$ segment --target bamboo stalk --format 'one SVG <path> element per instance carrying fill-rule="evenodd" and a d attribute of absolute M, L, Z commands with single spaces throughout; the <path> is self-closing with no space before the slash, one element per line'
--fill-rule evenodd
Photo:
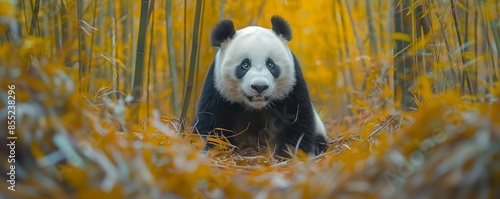
<path fill-rule="evenodd" d="M 114 96 L 116 100 L 120 98 L 120 92 L 118 92 L 120 87 L 120 74 L 123 69 L 120 67 L 118 67 L 116 61 L 118 49 L 116 42 L 117 30 L 117 23 L 115 15 L 115 9 L 116 9 L 114 1 L 108 1 L 108 5 L 109 11 L 108 13 L 111 20 L 112 25 L 109 30 L 111 31 L 111 37 L 108 38 L 111 40 L 111 55 L 114 59 L 111 60 L 111 64 L 112 64 L 116 71 L 112 73 L 113 81 L 113 90 L 115 94 Z"/>
<path fill-rule="evenodd" d="M 40 33 L 38 31 L 38 17 L 40 6 L 40 0 L 35 0 L 35 4 L 33 9 L 33 13 L 31 21 L 31 25 L 29 31 L 29 35 L 39 35 Z"/>
<path fill-rule="evenodd" d="M 30 25 L 26 22 L 28 21 L 27 6 L 24 0 L 20 1 L 21 3 L 21 5 L 20 5 L 24 15 L 24 21 L 27 23 L 24 23 L 25 27 L 25 31 L 28 33 L 30 31 L 29 26 Z"/>
<path fill-rule="evenodd" d="M 463 45 L 463 44 L 464 43 L 468 42 L 464 40 L 462 43 L 462 40 L 459 27 L 459 23 L 457 17 L 456 10 L 456 6 L 454 2 L 454 0 L 450 0 L 450 4 L 452 12 L 453 20 L 456 34 L 460 50 L 461 56 L 462 65 L 463 65 L 468 62 L 467 61 L 465 55 L 465 49 Z M 462 94 L 465 94 L 465 85 L 467 85 L 468 90 L 469 94 L 474 95 L 475 95 L 476 91 L 471 84 L 472 84 L 470 78 L 469 79 L 469 74 L 467 70 L 466 69 L 463 73 L 461 80 L 461 90 Z"/>
<path fill-rule="evenodd" d="M 152 57 L 152 70 L 153 76 L 152 74 L 153 82 L 153 100 L 155 109 L 157 109 L 161 111 L 162 104 L 158 96 L 161 90 L 160 87 L 161 83 L 160 82 L 160 74 L 158 71 L 162 69 L 160 68 L 159 70 L 157 52 L 160 48 L 159 46 L 155 46 L 151 51 Z M 166 75 L 162 77 L 166 79 Z M 162 38 L 159 35 L 158 38 Z M 153 34 L 151 37 L 153 38 Z"/>
<path fill-rule="evenodd" d="M 87 70 L 91 71 L 93 58 L 94 41 L 95 37 L 95 30 L 92 30 L 91 35 L 90 47 L 88 65 L 89 65 L 89 69 Z M 97 6 L 98 0 L 94 0 L 94 7 L 92 19 L 92 26 L 95 27 L 97 11 Z M 87 89 L 91 94 L 93 91 L 91 84 L 89 84 L 87 88 Z"/>
<path fill-rule="evenodd" d="M 410 29 L 411 31 L 411 45 L 418 43 L 421 36 L 420 32 L 421 33 L 419 21 L 417 18 L 417 16 L 416 12 L 418 12 L 417 8 L 420 6 L 413 8 L 412 9 L 411 5 L 405 9 L 409 10 L 408 11 L 407 15 L 410 15 L 411 19 Z M 424 71 L 420 69 L 420 62 L 419 57 L 421 57 L 417 55 L 413 55 L 408 57 L 412 59 L 411 60 L 412 64 L 411 65 L 412 73 L 410 73 L 412 79 L 417 79 L 417 75 Z M 415 0 L 411 0 L 411 4 L 413 4 Z M 417 95 L 416 97 L 418 97 L 418 92 Z"/>
<path fill-rule="evenodd" d="M 219 21 L 223 20 L 224 18 L 224 13 L 226 2 L 226 0 L 221 0 L 220 7 L 219 17 Z"/>
<path fill-rule="evenodd" d="M 118 53 L 121 49 L 124 52 L 118 54 L 118 59 L 123 60 L 125 61 L 123 61 L 128 68 L 132 65 L 130 61 L 130 56 L 128 56 L 129 49 L 128 45 L 129 35 L 129 26 L 128 28 L 130 18 L 128 12 L 129 7 L 131 7 L 128 2 L 129 1 L 121 1 L 120 4 L 120 18 L 119 16 L 121 23 L 121 42 L 119 45 L 123 47 L 118 50 Z M 127 70 L 121 70 L 123 90 L 125 93 L 129 92 L 129 85 L 127 81 L 128 79 L 127 80 L 128 75 Z M 122 57 L 121 56 L 122 54 L 126 56 Z"/>
<path fill-rule="evenodd" d="M 152 68 L 153 94 L 152 92 L 153 97 L 152 98 L 155 111 L 156 110 L 160 110 L 161 106 L 161 102 L 158 97 L 160 92 L 160 86 L 159 79 L 161 75 L 157 72 L 159 70 L 158 61 L 159 59 L 157 55 L 157 52 L 161 45 L 153 45 L 150 51 L 152 58 L 153 59 L 149 62 L 152 64 Z M 163 38 L 161 34 L 160 34 L 156 36 L 156 41 L 157 44 L 161 44 L 161 39 L 159 38 Z M 155 39 L 154 35 L 152 33 L 151 36 L 152 40 Z M 154 16 L 154 13 L 152 13 L 152 16 Z M 163 2 L 160 2 L 160 6 L 161 4 Z"/>
<path fill-rule="evenodd" d="M 350 22 L 352 30 L 354 34 L 356 42 L 356 46 L 361 56 L 365 55 L 362 45 L 361 39 L 359 35 L 356 30 L 355 24 L 349 4 L 349 0 L 345 0 L 345 5 Z M 363 68 L 365 72 L 368 71 L 368 67 L 364 59 L 362 57 L 360 60 L 362 64 Z M 361 89 L 364 90 L 366 86 L 367 81 L 363 81 L 362 84 Z"/>
<path fill-rule="evenodd" d="M 55 51 L 59 53 L 61 51 L 62 45 L 62 39 L 60 25 L 60 14 L 57 13 L 55 9 L 52 10 L 52 18 L 54 30 L 54 34 L 55 46 Z"/>
<path fill-rule="evenodd" d="M 200 23 L 201 7 L 202 0 L 197 0 L 196 5 L 195 18 L 193 26 L 193 38 L 191 50 L 191 52 L 189 74 L 186 87 L 183 104 L 181 115 L 181 119 L 180 117 L 182 123 L 185 121 L 187 113 L 188 108 L 190 103 L 190 99 L 193 87 L 194 71 L 195 73 L 196 67 L 196 60 L 198 57 L 198 51 L 199 45 L 198 47 L 200 29 L 199 31 Z M 181 124 L 181 133 L 183 130 L 184 126 L 185 125 Z"/>
<path fill-rule="evenodd" d="M 384 23 L 380 22 L 379 23 L 379 32 L 377 32 L 381 35 L 380 38 L 380 46 L 382 49 L 386 49 L 385 46 L 386 42 L 384 36 L 392 31 L 388 31 L 386 32 L 384 27 Z M 377 5 L 378 5 L 378 9 L 380 13 L 378 16 L 380 21 L 383 21 L 383 14 L 384 12 L 382 8 L 382 0 L 378 0 Z M 387 26 L 388 28 L 392 27 L 390 25 L 391 20 L 387 20 Z M 388 15 L 389 15 L 393 12 L 385 12 L 387 16 Z M 390 17 L 388 18 L 390 19 Z"/>
<path fill-rule="evenodd" d="M 23 33 L 22 21 L 19 18 L 19 20 L 8 17 L 6 17 L 0 16 L 1 24 L 1 28 L 2 32 L 0 32 L 0 44 L 4 44 L 9 43 L 9 45 L 12 45 L 16 47 L 22 45 Z M 24 6 L 19 4 L 15 1 L 8 2 L 8 4 L 10 4 L 14 7 L 19 10 L 23 9 L 26 15 L 27 12 Z M 28 60 L 21 60 L 27 64 L 22 64 L 28 66 L 27 62 L 26 61 Z M 27 25 L 26 25 L 26 29 L 28 30 Z M 27 22 L 24 22 L 24 24 L 27 24 Z M 26 19 L 27 21 L 27 16 Z"/>
<path fill-rule="evenodd" d="M 93 45 L 98 47 L 101 51 L 106 49 L 104 49 L 106 42 L 106 31 L 107 31 L 105 23 L 105 19 L 106 14 L 105 10 L 107 10 L 106 6 L 104 1 L 96 1 L 96 8 L 99 12 L 96 11 L 97 19 L 97 24 L 95 25 L 98 29 L 92 32 L 94 33 L 92 44 L 93 43 Z M 97 67 L 94 75 L 96 78 L 105 80 L 113 78 L 113 67 Z M 105 64 L 101 59 L 92 60 L 94 61 L 96 66 L 102 66 L 108 64 L 107 61 Z M 89 93 L 92 93 L 99 89 L 94 87 L 94 84 L 88 85 Z"/>
<path fill-rule="evenodd" d="M 368 25 L 369 36 L 370 42 L 371 52 L 373 56 L 377 56 L 378 54 L 377 43 L 377 39 L 376 35 L 375 26 L 373 18 L 371 11 L 373 8 L 370 0 L 365 0 L 365 9 L 367 13 Z"/>
<path fill-rule="evenodd" d="M 72 67 L 73 60 L 72 62 L 71 57 L 73 53 L 72 49 L 70 49 L 72 34 L 70 26 L 70 14 L 65 4 L 61 8 L 61 36 L 62 40 L 63 48 L 69 48 L 70 50 L 66 53 L 65 54 L 65 59 L 64 64 L 65 62 L 66 67 Z"/>
<path fill-rule="evenodd" d="M 495 55 L 493 52 L 492 54 L 491 63 L 492 61 L 492 66 L 494 73 L 493 82 L 496 82 L 500 77 L 500 24 L 500 19 L 496 18 L 498 19 L 491 20 L 493 19 L 487 19 L 491 21 L 489 21 L 489 26 L 491 30 L 493 37 L 494 41 L 491 41 L 490 37 L 488 33 L 488 31 L 485 27 L 485 33 L 488 43 L 490 43 L 490 49 L 495 49 L 496 55 L 496 59 L 495 60 Z M 500 14 L 500 4 L 497 0 L 497 2 L 495 5 L 497 14 Z M 483 18 L 486 22 L 484 23 L 488 23 L 485 18 L 483 13 Z"/>
<path fill-rule="evenodd" d="M 149 10 L 148 12 L 153 16 L 151 20 L 152 25 L 150 29 L 150 41 L 149 48 L 148 65 L 146 89 L 146 109 L 148 114 L 146 116 L 146 120 L 149 121 L 149 116 L 150 106 L 150 102 L 151 98 L 150 97 L 151 93 L 150 88 L 151 81 L 150 80 L 152 79 L 151 74 L 152 67 L 156 67 L 152 64 L 151 64 L 153 59 L 156 59 L 153 57 L 154 53 L 154 28 L 155 24 L 154 9 L 154 0 L 151 0 Z"/>
<path fill-rule="evenodd" d="M 389 11 L 393 6 L 389 6 L 387 11 L 385 12 L 386 24 L 385 24 L 387 28 L 384 28 L 384 23 L 380 23 L 379 27 L 381 36 L 380 39 L 380 46 L 383 50 L 383 56 L 382 61 L 383 67 L 381 70 L 381 75 L 384 80 L 387 84 L 390 89 L 394 88 L 394 80 L 390 74 L 392 66 L 391 67 L 390 61 L 393 57 L 393 51 L 391 39 L 392 37 L 394 25 L 394 20 L 392 20 L 394 17 L 394 12 Z M 380 13 L 385 13 L 382 9 L 382 0 L 379 0 Z M 392 1 L 389 2 L 392 4 Z"/>
<path fill-rule="evenodd" d="M 349 71 L 349 77 L 351 80 L 352 86 L 351 90 L 357 89 L 356 88 L 356 87 L 353 68 L 352 69 L 351 62 L 351 54 L 348 40 L 347 35 L 344 31 L 343 34 L 344 42 L 344 46 L 346 57 L 350 57 L 346 60 L 346 64 L 345 67 L 348 67 Z M 338 8 L 340 12 L 340 20 L 341 30 L 346 30 L 346 25 L 344 18 L 345 14 L 344 13 L 344 9 L 342 9 L 342 4 L 341 0 L 339 0 L 337 1 L 338 5 Z"/>
<path fill-rule="evenodd" d="M 178 90 L 178 82 L 177 84 L 178 79 L 177 72 L 175 56 L 174 44 L 173 39 L 172 16 L 172 0 L 167 0 L 166 5 L 166 20 L 167 24 L 166 29 L 167 42 L 168 52 L 168 57 L 170 73 L 169 74 L 170 82 L 172 89 L 171 101 L 173 109 L 173 114 L 176 116 L 180 116 L 180 106 Z"/>
<path fill-rule="evenodd" d="M 406 110 L 414 105 L 413 97 L 409 89 L 411 85 L 411 80 L 410 80 L 412 68 L 412 61 L 409 57 L 407 53 L 407 48 L 410 44 L 407 42 L 400 40 L 396 40 L 395 45 L 394 68 L 394 92 L 395 104 L 400 106 L 401 109 Z M 404 17 L 408 17 L 407 11 L 409 13 L 410 1 L 408 0 L 403 0 L 403 2 L 399 2 L 399 4 L 397 0 L 394 0 L 393 7 L 394 5 L 394 31 L 397 33 L 411 34 L 411 24 L 404 23 L 412 20 L 404 19 Z"/>
<path fill-rule="evenodd" d="M 184 19 L 183 28 L 183 62 L 182 66 L 183 68 L 182 72 L 183 82 L 183 89 L 185 92 L 186 88 L 186 82 L 187 60 L 187 19 L 187 0 L 184 0 L 184 12 L 183 21 Z"/>
<path fill-rule="evenodd" d="M 78 25 L 78 33 L 77 31 L 78 37 L 78 43 L 79 49 L 78 47 L 79 65 L 79 89 L 80 93 L 83 93 L 83 88 L 86 88 L 83 84 L 83 79 L 85 76 L 85 69 L 86 67 L 84 61 L 86 60 L 85 53 L 86 52 L 81 52 L 85 50 L 85 39 L 83 33 L 82 35 L 83 23 L 83 19 L 84 21 L 83 14 L 83 0 L 77 0 L 77 5 Z"/>
<path fill-rule="evenodd" d="M 135 65 L 137 57 L 136 55 L 137 47 L 137 43 L 135 42 L 129 42 L 130 46 L 129 47 L 129 51 L 130 65 L 133 72 L 129 73 L 129 77 L 128 77 L 132 82 L 130 85 L 130 92 L 133 92 L 133 80 L 135 72 L 135 69 L 136 65 Z M 130 22 L 129 28 L 129 32 L 131 35 L 129 41 L 133 41 L 137 38 L 136 25 L 135 20 L 136 19 L 132 18 L 128 21 Z M 129 16 L 133 17 L 134 16 L 133 7 L 135 7 L 133 3 L 134 2 L 136 2 L 134 0 L 130 0 L 129 12 Z"/>
<path fill-rule="evenodd" d="M 139 118 L 137 113 L 139 113 L 139 103 L 141 100 L 143 86 L 144 59 L 145 53 L 146 33 L 148 25 L 148 12 L 149 0 L 141 0 L 141 4 L 139 28 L 138 34 L 136 56 L 135 69 L 134 74 L 133 81 L 132 85 L 133 109 L 135 113 L 135 121 L 138 122 Z"/>
<path fill-rule="evenodd" d="M 133 57 L 128 54 L 132 51 L 128 47 L 130 34 L 129 32 L 130 28 L 129 29 L 130 22 L 129 22 L 132 15 L 129 8 L 130 6 L 127 0 L 126 2 L 120 4 L 121 15 L 121 24 L 122 28 L 121 43 L 123 47 L 121 48 L 125 57 L 119 57 L 120 60 L 124 60 L 126 66 L 130 67 L 131 65 L 132 67 L 131 57 Z M 123 91 L 127 93 L 131 91 L 129 89 L 128 74 L 128 70 L 121 70 L 122 72 L 121 76 L 123 77 L 122 79 Z"/>
<path fill-rule="evenodd" d="M 480 57 L 479 52 L 480 43 L 478 35 L 479 35 L 478 29 L 479 23 L 479 9 L 477 6 L 475 11 L 474 26 L 474 41 L 475 45 L 474 52 L 476 58 Z M 479 61 L 475 61 L 473 67 L 474 67 L 473 71 L 474 70 L 473 78 L 475 78 L 476 80 L 480 80 L 479 79 L 478 73 Z M 478 87 L 478 95 L 480 89 Z"/>
<path fill-rule="evenodd" d="M 336 38 L 337 38 L 336 43 L 339 45 L 338 50 L 340 61 L 341 62 L 340 66 L 345 86 L 346 95 L 345 96 L 346 103 L 350 103 L 352 102 L 354 86 L 352 74 L 350 74 L 348 62 L 346 57 L 349 56 L 348 51 L 347 40 L 344 33 L 339 31 Z M 346 106 L 342 106 L 341 113 L 348 112 L 340 116 L 341 119 L 344 116 L 352 116 L 353 114 L 352 110 Z M 338 24 L 337 15 L 333 13 L 333 21 L 336 28 L 340 30 L 342 28 L 340 22 Z M 334 13 L 336 13 L 341 5 L 337 6 L 337 2 L 332 2 L 333 7 L 332 9 Z M 345 45 L 345 49 L 340 46 L 343 42 Z M 344 49 L 348 52 L 344 56 Z M 341 34 L 343 34 L 343 38 Z"/>
<path fill-rule="evenodd" d="M 37 27 L 38 36 L 42 38 L 50 38 L 53 29 L 51 28 L 39 28 L 42 27 L 51 27 L 49 17 L 47 13 L 43 13 L 45 14 L 40 15 L 37 24 L 38 24 Z M 48 53 L 44 56 L 53 57 L 55 57 L 54 47 L 50 45 L 44 45 L 40 44 L 38 48 L 42 51 L 39 52 L 42 52 L 40 55 L 44 55 L 44 54 L 43 51 L 44 52 Z"/>
<path fill-rule="evenodd" d="M 205 9 L 205 1 L 203 1 L 202 4 L 200 24 L 200 31 L 198 41 L 201 41 L 201 38 L 203 38 L 203 29 Z M 198 82 L 200 78 L 198 77 L 201 75 L 199 71 L 199 67 L 196 67 L 195 74 L 196 74 L 196 78 L 193 80 L 196 81 L 192 84 L 197 85 L 202 85 L 198 83 Z M 194 87 L 195 90 L 194 99 L 199 99 L 198 93 L 199 94 L 201 94 L 201 92 L 202 91 L 198 90 L 202 88 L 199 86 Z M 198 66 L 200 65 L 200 61 L 199 57 L 198 57 L 196 61 L 196 66 Z M 198 46 L 197 50 L 198 56 L 199 56 L 201 47 L 200 49 Z"/>
<path fill-rule="evenodd" d="M 448 52 L 447 51 L 448 58 L 450 62 L 450 66 L 453 66 L 456 61 L 453 57 L 451 52 L 452 46 L 450 43 L 450 39 L 448 39 L 448 33 L 446 32 L 444 32 L 443 37 L 443 41 Z M 453 88 L 455 87 L 460 78 L 460 73 L 452 68 L 453 82 Z M 446 26 L 444 21 L 441 21 L 441 29 L 444 30 L 446 29 Z M 442 17 L 436 16 L 437 18 L 441 18 Z"/>

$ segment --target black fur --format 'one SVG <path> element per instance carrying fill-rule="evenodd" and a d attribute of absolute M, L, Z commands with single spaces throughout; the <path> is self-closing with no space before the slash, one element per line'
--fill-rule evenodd
<path fill-rule="evenodd" d="M 248 71 L 250 69 L 247 69 L 243 68 L 243 64 L 248 64 L 249 67 L 251 67 L 251 61 L 247 58 L 245 58 L 236 69 L 235 72 L 235 76 L 239 79 L 243 78 Z"/>
<path fill-rule="evenodd" d="M 314 111 L 311 102 L 308 90 L 297 59 L 293 55 L 296 74 L 296 83 L 290 93 L 285 99 L 278 101 L 274 101 L 270 109 L 254 110 L 248 110 L 246 105 L 238 103 L 231 103 L 224 99 L 215 87 L 214 82 L 214 74 L 215 60 L 212 64 L 208 72 L 197 109 L 195 121 L 196 131 L 204 137 L 216 133 L 214 129 L 217 128 L 230 130 L 221 133 L 234 145 L 238 145 L 235 138 L 239 133 L 252 134 L 257 136 L 261 133 L 266 131 L 271 124 L 276 127 L 277 131 L 273 138 L 276 144 L 275 154 L 281 157 L 290 157 L 286 152 L 288 148 L 294 148 L 300 139 L 299 148 L 307 153 L 317 155 L 327 149 L 326 141 L 324 137 L 314 133 L 315 129 Z M 207 144 L 207 148 L 211 148 L 212 144 Z"/>
<path fill-rule="evenodd" d="M 273 16 L 271 19 L 272 26 L 272 30 L 278 35 L 282 35 L 283 37 L 284 38 L 289 41 L 292 39 L 292 32 L 290 27 L 287 21 L 285 21 L 282 17 L 278 16 Z"/>
<path fill-rule="evenodd" d="M 211 35 L 211 45 L 213 46 L 220 47 L 222 43 L 226 41 L 227 40 L 232 38 L 236 32 L 234 28 L 233 22 L 229 20 L 221 20 L 216 26 L 213 31 Z"/>
<path fill-rule="evenodd" d="M 269 70 L 270 71 L 274 78 L 278 78 L 280 76 L 281 72 L 280 67 L 275 64 L 273 60 L 274 59 L 269 58 L 266 62 L 266 64 Z M 271 64 L 273 66 L 272 69 L 269 65 Z"/>

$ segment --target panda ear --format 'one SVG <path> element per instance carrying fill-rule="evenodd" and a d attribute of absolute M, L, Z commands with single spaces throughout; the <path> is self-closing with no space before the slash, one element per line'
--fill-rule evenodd
<path fill-rule="evenodd" d="M 221 44 L 230 39 L 234 36 L 235 32 L 234 26 L 232 21 L 228 20 L 221 20 L 216 26 L 213 31 L 211 35 L 211 44 L 212 46 L 221 47 Z"/>
<path fill-rule="evenodd" d="M 292 38 L 292 32 L 290 27 L 287 21 L 285 21 L 282 17 L 274 15 L 271 19 L 272 26 L 272 30 L 278 35 L 280 35 L 288 41 L 290 41 Z"/>

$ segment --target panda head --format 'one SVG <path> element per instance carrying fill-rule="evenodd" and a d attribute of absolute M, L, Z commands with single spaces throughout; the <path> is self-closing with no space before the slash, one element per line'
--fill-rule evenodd
<path fill-rule="evenodd" d="M 216 88 L 225 99 L 233 103 L 243 103 L 247 108 L 254 109 L 260 109 L 268 107 L 274 101 L 285 98 L 289 94 L 296 82 L 293 56 L 287 44 L 291 39 L 291 30 L 288 23 L 283 18 L 276 16 L 271 17 L 272 29 L 268 29 L 255 26 L 248 27 L 235 31 L 232 21 L 226 20 L 220 22 L 215 28 L 211 36 L 211 45 L 221 48 L 215 58 L 215 66 L 214 75 Z"/>

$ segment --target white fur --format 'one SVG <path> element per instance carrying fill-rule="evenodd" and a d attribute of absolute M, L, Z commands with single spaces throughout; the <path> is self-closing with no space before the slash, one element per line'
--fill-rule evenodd
<path fill-rule="evenodd" d="M 313 107 L 314 116 L 315 124 L 315 133 L 320 135 L 324 135 L 322 136 L 326 137 L 326 130 L 324 125 L 319 116 L 317 112 L 314 108 L 314 105 Z"/>
<path fill-rule="evenodd" d="M 254 26 L 251 26 L 237 31 L 232 39 L 222 43 L 220 51 L 217 54 L 215 60 L 215 86 L 225 99 L 231 102 L 239 102 L 248 105 L 249 108 L 259 109 L 264 107 L 274 100 L 281 99 L 287 96 L 294 86 L 296 81 L 293 57 L 289 48 L 286 40 L 280 36 L 277 36 L 272 30 Z M 262 95 L 269 97 L 269 101 L 251 101 L 243 95 L 252 96 L 257 94 L 251 88 L 252 83 L 261 82 L 266 83 L 270 86 Z M 240 81 L 235 75 L 236 69 L 245 58 L 251 59 L 251 68 Z M 280 74 L 278 78 L 274 78 L 266 66 L 266 59 L 271 58 L 280 69 Z"/>

